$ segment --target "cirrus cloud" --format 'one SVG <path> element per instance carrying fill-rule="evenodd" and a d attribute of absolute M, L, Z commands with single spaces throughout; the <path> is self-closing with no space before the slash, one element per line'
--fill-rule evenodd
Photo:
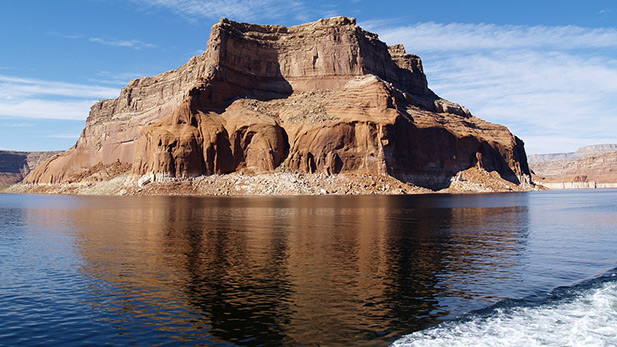
<path fill-rule="evenodd" d="M 119 93 L 119 88 L 113 88 L 94 85 L 88 85 L 17 77 L 4 75 L 0 75 L 0 116 L 26 118 L 36 118 L 74 120 L 85 120 L 90 108 L 96 100 L 117 97 Z"/>
<path fill-rule="evenodd" d="M 379 27 L 383 22 L 367 22 L 366 27 L 371 30 L 377 29 L 381 39 L 386 41 L 397 40 L 402 40 L 414 45 L 412 49 L 423 52 L 439 52 L 468 51 L 494 49 L 521 49 L 560 50 L 595 48 L 617 48 L 617 28 L 588 28 L 576 26 L 524 26 L 485 24 L 472 24 L 460 23 L 442 24 L 431 22 L 409 26 L 393 27 Z"/>
<path fill-rule="evenodd" d="M 190 19 L 201 18 L 218 19 L 222 17 L 228 17 L 237 20 L 256 20 L 266 18 L 278 18 L 290 16 L 300 17 L 304 17 L 307 10 L 303 2 L 295 0 L 130 0 L 137 5 L 146 8 L 159 8 L 165 10 L 171 10 L 177 14 Z"/>
<path fill-rule="evenodd" d="M 97 43 L 109 46 L 124 47 L 136 49 L 149 48 L 156 48 L 156 45 L 140 41 L 141 40 L 126 40 L 111 38 L 105 38 L 93 37 L 88 39 L 90 42 Z"/>

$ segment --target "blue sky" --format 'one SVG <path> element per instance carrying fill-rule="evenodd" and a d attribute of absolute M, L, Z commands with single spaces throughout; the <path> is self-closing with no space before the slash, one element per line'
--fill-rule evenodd
<path fill-rule="evenodd" d="M 0 6 L 0 149 L 21 150 L 50 150 L 67 149 L 75 143 L 84 125 L 90 106 L 98 99 L 117 97 L 121 88 L 133 78 L 154 75 L 180 66 L 205 49 L 211 26 L 221 17 L 263 24 L 294 25 L 338 15 L 356 17 L 359 25 L 377 34 L 388 44 L 403 43 L 408 52 L 421 55 L 431 89 L 444 98 L 466 106 L 478 117 L 505 125 L 525 141 L 528 153 L 567 152 L 585 145 L 617 142 L 617 2 L 613 0 L 581 1 L 473 1 L 445 0 L 413 1 L 203 0 L 2 0 Z"/>

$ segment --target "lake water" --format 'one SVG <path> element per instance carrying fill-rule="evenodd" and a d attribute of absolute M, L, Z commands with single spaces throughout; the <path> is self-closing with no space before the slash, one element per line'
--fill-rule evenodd
<path fill-rule="evenodd" d="M 617 345 L 617 190 L 595 190 L 473 195 L 258 197 L 225 198 L 197 197 L 85 197 L 0 194 L 0 345 L 184 345 L 382 345 L 417 346 L 444 345 Z"/>

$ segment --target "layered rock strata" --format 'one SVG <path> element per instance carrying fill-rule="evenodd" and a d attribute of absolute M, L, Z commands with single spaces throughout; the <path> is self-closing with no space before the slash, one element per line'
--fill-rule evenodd
<path fill-rule="evenodd" d="M 117 99 L 100 101 L 93 106 L 82 134 L 75 146 L 63 154 L 46 162 L 26 178 L 26 183 L 67 183 L 79 181 L 85 172 L 97 166 L 123 168 L 136 176 L 150 175 L 154 178 L 182 178 L 235 172 L 251 174 L 270 173 L 282 167 L 296 172 L 332 175 L 341 173 L 389 175 L 405 182 L 435 189 L 447 187 L 459 172 L 472 168 L 493 172 L 503 179 L 516 184 L 530 183 L 530 174 L 522 141 L 510 133 L 505 127 L 483 121 L 473 116 L 464 107 L 440 98 L 429 89 L 420 58 L 406 52 L 402 45 L 388 46 L 375 35 L 360 28 L 352 18 L 338 17 L 292 27 L 240 23 L 224 19 L 213 26 L 205 53 L 176 70 L 130 82 Z"/>
<path fill-rule="evenodd" d="M 599 145 L 583 147 L 572 153 L 562 153 L 538 155 L 530 155 L 530 165 L 539 182 L 548 187 L 557 189 L 562 188 L 617 188 L 617 145 L 613 144 L 608 144 L 604 145 Z"/>
<path fill-rule="evenodd" d="M 61 152 L 31 152 L 9 151 L 0 151 L 0 188 L 6 187 L 19 182 L 33 169 L 46 160 Z"/>
<path fill-rule="evenodd" d="M 528 155 L 528 160 L 529 164 L 541 165 L 544 163 L 553 163 L 563 161 L 574 161 L 588 156 L 617 151 L 617 144 L 602 144 L 600 145 L 592 145 L 578 148 L 576 152 L 540 154 L 532 154 Z"/>

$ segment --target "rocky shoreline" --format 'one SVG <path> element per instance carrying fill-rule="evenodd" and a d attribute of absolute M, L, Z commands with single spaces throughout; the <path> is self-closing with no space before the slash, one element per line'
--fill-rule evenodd
<path fill-rule="evenodd" d="M 500 178 L 497 173 L 490 173 L 481 169 L 473 168 L 462 172 L 452 178 L 448 189 L 432 190 L 401 181 L 391 176 L 376 174 L 343 174 L 329 175 L 321 173 L 313 174 L 280 170 L 274 173 L 258 174 L 250 174 L 238 173 L 181 178 L 151 175 L 135 176 L 122 173 L 111 177 L 97 177 L 70 183 L 50 184 L 39 184 L 19 183 L 7 189 L 3 193 L 63 194 L 82 195 L 180 196 L 244 196 L 329 195 L 395 195 L 445 193 L 523 192 L 539 189 L 531 184 L 517 185 Z"/>

